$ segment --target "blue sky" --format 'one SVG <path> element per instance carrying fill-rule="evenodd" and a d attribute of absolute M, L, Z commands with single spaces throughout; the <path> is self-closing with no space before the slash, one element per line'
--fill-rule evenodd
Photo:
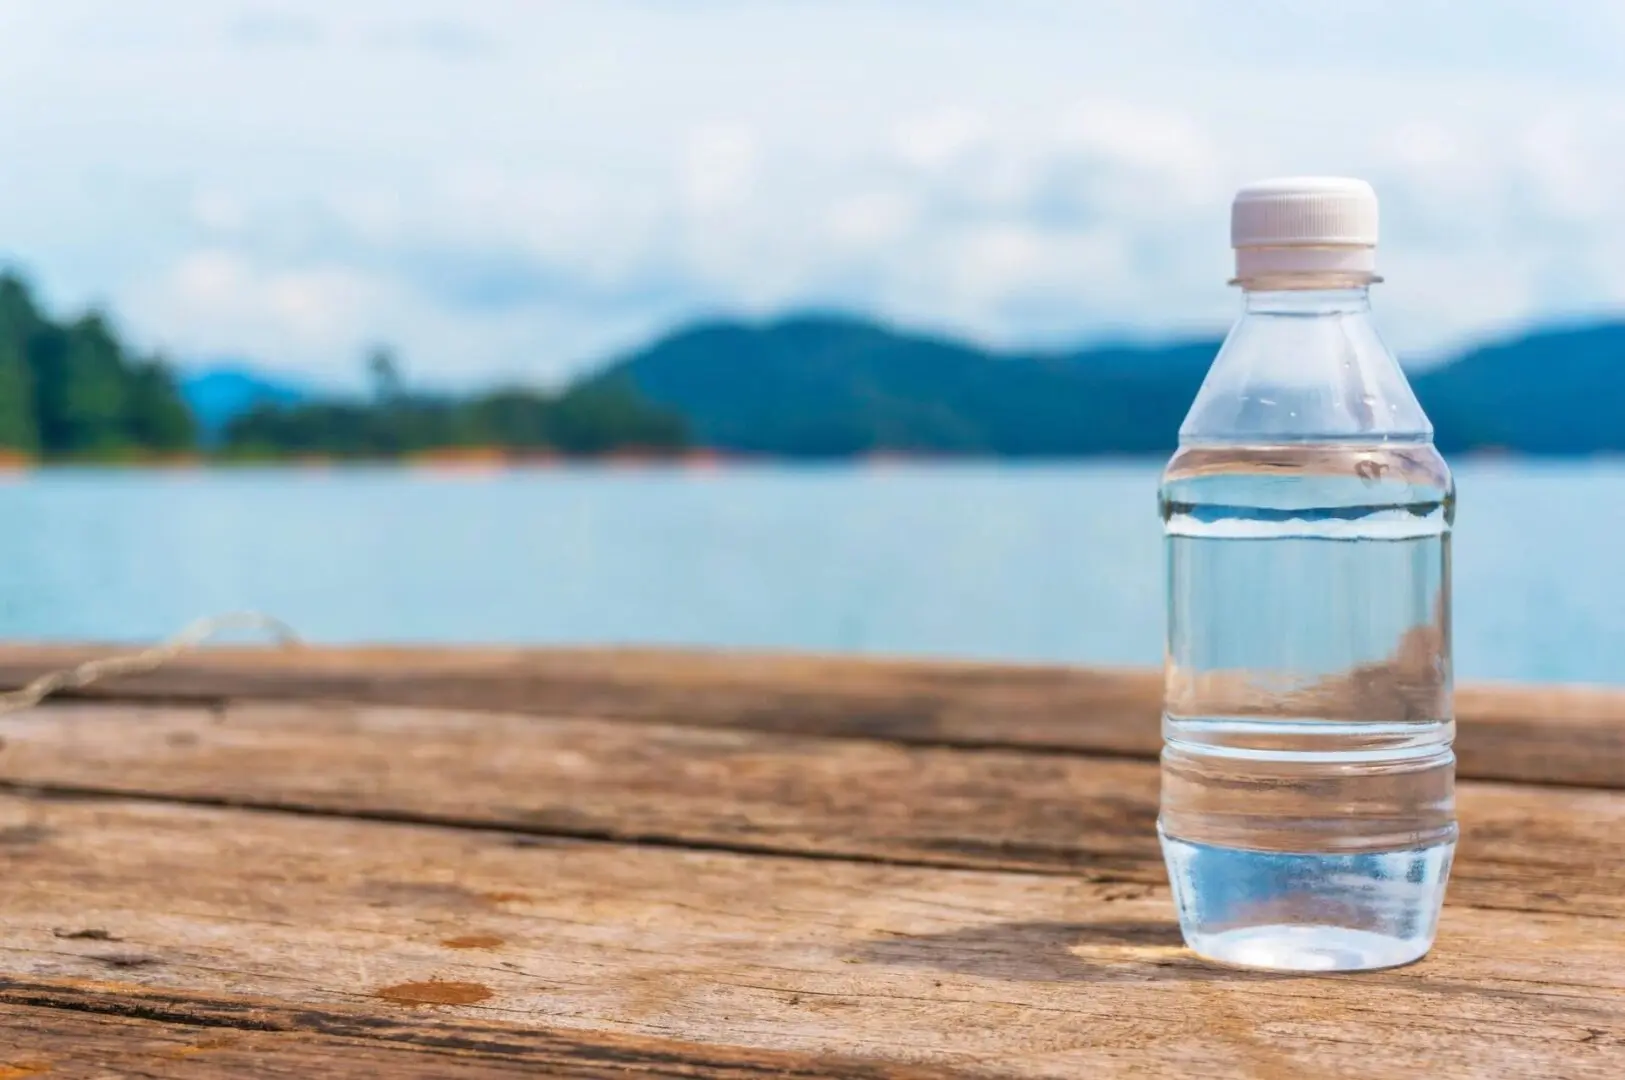
<path fill-rule="evenodd" d="M 552 382 L 690 317 L 836 306 L 1005 345 L 1042 345 L 1223 326 L 1236 306 L 1225 282 L 1227 201 L 1237 183 L 1277 173 L 1348 172 L 1372 179 L 1384 201 L 1381 314 L 1400 350 L 1416 357 L 1537 319 L 1584 317 L 1625 306 L 1625 4 L 1611 3 L 1109 0 L 191 0 L 54 0 L 0 6 L 0 253 L 29 270 L 55 305 L 106 304 L 135 339 L 188 361 L 229 355 L 304 377 L 350 379 L 367 342 L 394 342 L 414 378 L 448 385 L 506 378 Z"/>

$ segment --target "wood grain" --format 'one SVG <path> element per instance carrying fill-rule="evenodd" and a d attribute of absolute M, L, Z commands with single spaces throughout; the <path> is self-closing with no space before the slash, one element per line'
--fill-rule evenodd
<path fill-rule="evenodd" d="M 762 731 L 850 736 L 928 745 L 1023 747 L 1140 757 L 1154 757 L 1160 746 L 1161 675 L 1151 671 L 655 651 L 371 648 L 367 649 L 218 649 L 182 658 L 153 674 L 87 687 L 87 696 L 125 700 L 325 700 L 488 710 L 556 716 L 586 716 Z M 1467 777 L 1625 788 L 1625 691 L 1582 687 L 1466 686 L 1457 691 L 1459 773 Z M 108 652 L 83 648 L 10 645 L 0 649 L 0 685 L 18 685 L 37 674 Z"/>
<path fill-rule="evenodd" d="M 22 788 L 106 793 L 505 829 L 522 833 L 947 867 L 1036 871 L 1106 882 L 1160 883 L 1166 880 L 1155 834 L 1159 779 L 1155 763 L 1005 750 L 966 750 L 641 724 L 386 707 L 240 704 L 217 709 L 99 705 L 58 706 L 0 719 L 0 780 Z M 1617 855 L 1625 824 L 1625 800 L 1609 792 L 1466 782 L 1458 795 L 1463 838 L 1451 886 L 1450 902 L 1469 906 L 1625 917 L 1625 864 Z"/>
<path fill-rule="evenodd" d="M 0 798 L 0 955 L 13 1005 L 36 1005 L 40 985 L 141 1001 L 126 985 L 193 1000 L 274 999 L 292 1014 L 372 1016 L 429 1041 L 463 1024 L 660 1040 L 815 1058 L 824 1055 L 1013 1076 L 1414 1077 L 1421 1060 L 1429 1077 L 1618 1077 L 1625 1068 L 1625 943 L 1605 919 L 1451 909 L 1433 957 L 1411 968 L 1351 977 L 1285 977 L 1227 971 L 1196 963 L 1179 945 L 1162 888 L 1102 885 L 1043 875 L 954 871 L 526 839 L 495 833 L 155 804 Z M 480 987 L 485 996 L 468 1004 L 405 1005 L 388 990 L 422 983 Z M 474 950 L 444 944 L 474 934 L 503 939 L 499 947 Z"/>
<path fill-rule="evenodd" d="M 1616 855 L 1625 801 L 1607 790 L 1468 782 L 1460 789 L 1464 836 L 1437 950 L 1413 968 L 1332 979 L 1231 972 L 1198 963 L 1178 944 L 1153 833 L 1159 679 L 1148 673 L 682 654 L 505 650 L 243 651 L 192 656 L 147 678 L 91 689 L 92 701 L 0 718 L 0 895 L 0 1076 L 810 1076 L 903 1077 L 907 1075 L 1317 1077 L 1597 1077 L 1625 1076 L 1625 871 Z M 1469 688 L 1460 694 L 1462 773 L 1604 787 L 1625 785 L 1625 694 L 1602 690 Z M 0 650 L 0 683 L 82 658 L 83 650 Z"/>
<path fill-rule="evenodd" d="M 272 999 L 185 994 L 131 985 L 83 980 L 29 981 L 0 977 L 0 1080 L 88 1076 L 174 1080 L 239 1080 L 244 1077 L 296 1080 L 502 1080 L 546 1076 L 609 1080 L 642 1077 L 676 1078 L 849 1080 L 922 1080 L 945 1072 L 845 1057 L 739 1049 L 582 1030 L 534 1030 L 514 1026 L 387 1016 L 359 1008 L 298 1006 Z"/>

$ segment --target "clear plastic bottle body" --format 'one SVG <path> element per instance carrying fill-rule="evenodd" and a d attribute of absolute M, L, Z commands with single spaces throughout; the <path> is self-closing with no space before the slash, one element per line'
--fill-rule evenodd
<path fill-rule="evenodd" d="M 1455 841 L 1450 650 L 1450 534 L 1454 511 L 1454 486 L 1399 366 L 1371 329 L 1365 288 L 1250 291 L 1247 312 L 1229 337 L 1189 415 L 1160 490 L 1167 549 L 1168 630 L 1161 833 L 1185 940 L 1199 953 L 1222 962 L 1286 970 L 1357 970 L 1410 962 L 1431 947 Z"/>

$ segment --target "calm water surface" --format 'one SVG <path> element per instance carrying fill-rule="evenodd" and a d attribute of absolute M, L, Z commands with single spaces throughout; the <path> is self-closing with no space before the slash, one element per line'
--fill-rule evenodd
<path fill-rule="evenodd" d="M 0 483 L 0 638 L 150 640 L 202 614 L 252 606 L 279 615 L 316 641 L 651 643 L 981 657 L 1036 661 L 1158 664 L 1162 656 L 1161 541 L 1155 494 L 1159 466 L 1150 463 L 1055 467 L 777 468 L 701 471 L 582 469 L 442 477 L 396 470 L 156 473 L 56 471 L 26 475 Z M 1625 463 L 1467 463 L 1457 470 L 1460 498 L 1455 544 L 1456 652 L 1460 677 L 1625 683 L 1625 581 L 1615 557 L 1625 523 Z"/>

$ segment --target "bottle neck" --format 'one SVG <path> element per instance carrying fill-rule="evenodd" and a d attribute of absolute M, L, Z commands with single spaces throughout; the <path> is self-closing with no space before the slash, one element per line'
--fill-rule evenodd
<path fill-rule="evenodd" d="M 1281 288 L 1247 288 L 1244 293 L 1245 312 L 1249 315 L 1262 315 L 1296 317 L 1368 315 L 1371 311 L 1369 285 L 1363 285 L 1341 287 L 1305 289 Z"/>

